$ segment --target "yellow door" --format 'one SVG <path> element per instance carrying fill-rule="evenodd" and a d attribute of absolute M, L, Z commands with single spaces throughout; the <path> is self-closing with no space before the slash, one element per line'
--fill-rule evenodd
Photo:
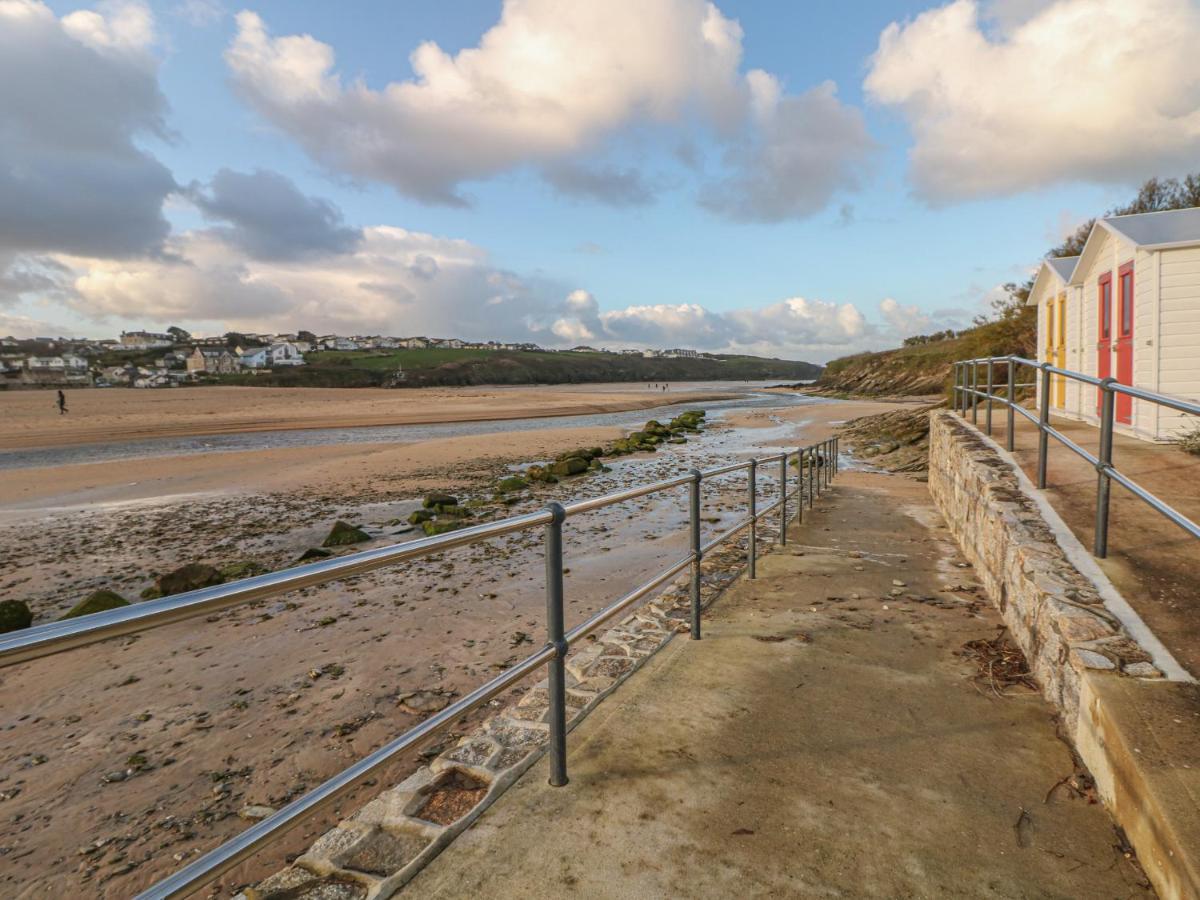
<path fill-rule="evenodd" d="M 1057 302 L 1057 307 L 1054 325 L 1054 334 L 1055 348 L 1054 365 L 1060 368 L 1066 369 L 1066 294 L 1063 292 L 1058 295 Z M 1055 385 L 1055 406 L 1061 409 L 1066 407 L 1066 378 L 1059 376 Z"/>
<path fill-rule="evenodd" d="M 1056 300 L 1052 297 L 1046 301 L 1045 308 L 1044 349 L 1043 360 L 1052 365 L 1057 365 L 1054 305 Z M 1052 392 L 1051 397 L 1052 406 L 1054 402 L 1057 392 L 1056 387 L 1059 377 L 1052 374 L 1051 379 Z"/>

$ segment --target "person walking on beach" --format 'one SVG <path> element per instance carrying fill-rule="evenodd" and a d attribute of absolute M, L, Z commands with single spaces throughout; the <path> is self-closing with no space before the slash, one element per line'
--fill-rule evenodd
<path fill-rule="evenodd" d="M 65 415 L 68 411 L 67 409 L 65 395 L 61 389 L 57 391 L 57 406 L 61 415 Z"/>

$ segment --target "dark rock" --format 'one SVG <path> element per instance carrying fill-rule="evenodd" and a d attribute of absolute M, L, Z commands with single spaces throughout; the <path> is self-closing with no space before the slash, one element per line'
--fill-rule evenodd
<path fill-rule="evenodd" d="M 62 620 L 69 619 L 111 609 L 123 607 L 130 605 L 128 601 L 118 594 L 110 590 L 102 589 L 94 592 L 62 616 Z"/>
<path fill-rule="evenodd" d="M 215 567 L 202 563 L 190 563 L 157 578 L 155 586 L 163 597 L 187 592 L 223 583 L 225 579 Z"/>
<path fill-rule="evenodd" d="M 525 479 L 518 476 L 510 476 L 500 480 L 497 484 L 496 489 L 498 493 L 504 494 L 522 490 L 530 486 Z"/>
<path fill-rule="evenodd" d="M 0 633 L 4 633 L 24 629 L 30 627 L 32 623 L 32 613 L 25 602 L 13 599 L 0 601 Z"/>
<path fill-rule="evenodd" d="M 266 567 L 253 560 L 240 560 L 222 565 L 219 570 L 226 580 L 238 580 L 263 574 L 268 571 Z"/>
<path fill-rule="evenodd" d="M 324 541 L 322 546 L 326 547 L 350 545 L 371 540 L 371 536 L 362 530 L 339 519 L 332 527 L 330 533 Z"/>
<path fill-rule="evenodd" d="M 568 476 L 577 475 L 587 471 L 589 463 L 585 459 L 578 457 L 569 457 L 569 458 L 557 461 L 551 465 L 549 470 L 551 474 L 558 476 Z"/>
<path fill-rule="evenodd" d="M 553 484 L 558 482 L 558 478 L 554 475 L 550 473 L 546 467 L 538 465 L 532 465 L 525 471 L 525 476 L 528 480 L 549 484 Z"/>
<path fill-rule="evenodd" d="M 423 506 L 428 509 L 440 506 L 455 506 L 459 503 L 457 497 L 444 493 L 431 493 L 424 498 Z"/>
<path fill-rule="evenodd" d="M 312 560 L 328 558 L 333 555 L 331 551 L 320 548 L 309 548 L 298 557 L 297 562 L 304 562 Z"/>
<path fill-rule="evenodd" d="M 422 524 L 422 529 L 427 536 L 434 536 L 464 527 L 467 523 L 454 519 L 449 520 L 427 521 Z"/>
<path fill-rule="evenodd" d="M 433 511 L 428 509 L 420 509 L 412 512 L 408 518 L 408 522 L 413 525 L 419 525 L 432 519 L 434 515 Z"/>

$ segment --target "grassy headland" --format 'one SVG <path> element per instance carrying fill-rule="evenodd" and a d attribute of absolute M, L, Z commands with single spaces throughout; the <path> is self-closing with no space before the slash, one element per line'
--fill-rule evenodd
<path fill-rule="evenodd" d="M 1012 354 L 1031 357 L 1036 353 L 1036 322 L 1031 308 L 999 320 L 979 325 L 950 337 L 907 345 L 897 349 L 852 355 L 831 361 L 814 387 L 818 392 L 851 396 L 916 396 L 945 393 L 951 380 L 953 363 L 963 359 Z"/>
<path fill-rule="evenodd" d="M 822 367 L 806 362 L 725 354 L 711 358 L 653 358 L 597 352 L 525 352 L 470 349 L 427 349 L 411 350 L 318 352 L 309 354 L 305 366 L 255 374 L 246 373 L 220 377 L 219 383 L 287 387 L 407 387 L 624 382 L 673 382 L 719 380 L 807 380 L 819 377 Z"/>

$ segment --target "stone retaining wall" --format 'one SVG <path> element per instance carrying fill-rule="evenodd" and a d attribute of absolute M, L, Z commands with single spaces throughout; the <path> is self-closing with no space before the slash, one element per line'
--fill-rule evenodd
<path fill-rule="evenodd" d="M 1060 545 L 1059 536 L 1069 542 L 1065 526 L 1051 510 L 1045 513 L 1024 487 L 1016 469 L 995 446 L 949 411 L 935 411 L 930 419 L 929 491 L 1017 643 L 1021 646 L 1046 697 L 1060 709 L 1064 722 L 1063 732 L 1093 776 L 1098 793 L 1128 839 L 1161 898 L 1200 898 L 1200 781 L 1195 774 L 1197 754 L 1191 718 L 1200 715 L 1200 691 L 1149 635 L 1144 639 L 1176 680 L 1168 680 L 1100 597 L 1100 588 L 1077 568 Z M 1120 599 L 1114 590 L 1109 599 L 1114 608 Z"/>
<path fill-rule="evenodd" d="M 1162 678 L 1150 655 L 1132 639 L 1116 616 L 1107 609 L 1096 585 L 1070 561 L 1036 503 L 1023 491 L 1014 467 L 977 433 L 947 410 L 931 413 L 929 491 L 1024 654 L 1046 697 L 1060 708 L 1072 734 L 1078 723 L 1080 700 L 1080 674 L 1086 670 L 1104 670 L 1141 678 Z"/>

